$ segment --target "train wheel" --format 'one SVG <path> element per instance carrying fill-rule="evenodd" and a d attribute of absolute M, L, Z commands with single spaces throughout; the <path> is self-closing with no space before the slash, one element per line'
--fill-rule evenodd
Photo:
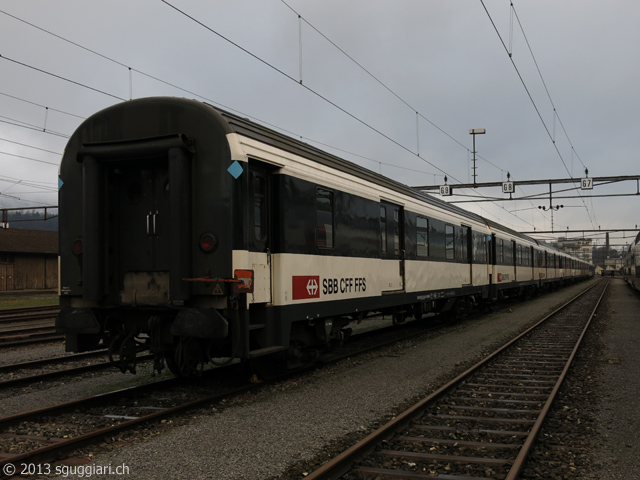
<path fill-rule="evenodd" d="M 167 366 L 174 375 L 181 377 L 192 377 L 198 374 L 198 367 L 201 363 L 201 347 L 200 343 L 197 339 L 183 336 L 177 346 L 174 355 L 166 357 Z"/>
<path fill-rule="evenodd" d="M 137 347 L 135 339 L 135 332 L 131 331 L 128 335 L 120 334 L 116 335 L 110 343 L 108 351 L 109 360 L 120 369 L 123 374 L 129 371 L 134 374 L 136 373 L 136 355 Z"/>
<path fill-rule="evenodd" d="M 399 324 L 401 324 L 405 322 L 407 317 L 407 313 L 406 311 L 402 311 L 396 310 L 392 315 L 392 322 L 394 325 Z"/>
<path fill-rule="evenodd" d="M 415 320 L 419 321 L 420 319 L 421 321 L 424 311 L 424 309 L 422 303 L 417 303 L 412 305 L 412 312 Z"/>
<path fill-rule="evenodd" d="M 178 368 L 173 354 L 168 355 L 164 358 L 166 365 L 170 372 L 176 376 L 181 376 L 180 371 Z"/>

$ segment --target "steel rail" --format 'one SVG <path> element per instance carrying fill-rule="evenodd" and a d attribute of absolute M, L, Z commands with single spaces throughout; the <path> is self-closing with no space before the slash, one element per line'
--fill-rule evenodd
<path fill-rule="evenodd" d="M 13 337 L 17 337 L 42 333 L 55 333 L 55 326 L 52 324 L 41 325 L 23 326 L 19 328 L 4 330 L 0 330 L 0 341 L 3 341 L 4 338 L 9 339 Z"/>
<path fill-rule="evenodd" d="M 417 418 L 421 416 L 426 406 L 448 394 L 479 369 L 487 364 L 552 317 L 570 305 L 576 300 L 588 292 L 600 283 L 598 281 L 547 315 L 535 324 L 488 356 L 447 383 L 358 442 L 305 477 L 305 480 L 334 480 L 345 474 L 351 469 L 353 464 L 373 452 L 379 443 L 392 437 L 399 429 L 403 428 Z"/>
<path fill-rule="evenodd" d="M 255 384 L 240 386 L 232 392 L 219 393 L 207 396 L 132 419 L 127 420 L 112 426 L 102 428 L 70 438 L 61 440 L 25 453 L 6 457 L 0 460 L 0 469 L 4 469 L 6 464 L 18 464 L 26 461 L 33 462 L 45 462 L 55 460 L 61 452 L 68 452 L 86 445 L 90 442 L 137 425 L 175 414 L 208 403 L 220 400 L 230 395 L 238 394 L 259 387 Z M 175 378 L 167 381 L 159 382 L 141 387 L 133 387 L 104 395 L 78 400 L 64 405 L 52 407 L 52 410 L 70 409 L 83 404 L 83 402 L 92 403 L 105 397 L 124 393 L 128 390 L 132 393 L 146 387 L 154 386 L 166 382 L 177 381 Z M 1 420 L 6 420 L 12 423 L 20 422 L 19 417 L 24 415 L 37 416 L 45 414 L 38 411 L 34 411 L 0 420 L 0 427 L 5 423 Z"/>
<path fill-rule="evenodd" d="M 0 374 L 22 369 L 35 368 L 51 364 L 64 363 L 89 359 L 96 357 L 105 356 L 107 350 L 95 350 L 95 351 L 48 358 L 34 360 L 18 363 L 0 365 Z"/>
<path fill-rule="evenodd" d="M 0 381 L 0 389 L 13 387 L 27 383 L 32 383 L 47 380 L 94 371 L 105 370 L 112 367 L 116 373 L 116 368 L 114 364 L 109 362 L 102 362 L 93 364 L 74 367 L 32 375 Z M 8 371 L 7 367 L 18 367 L 15 369 L 33 368 L 37 368 L 42 365 L 48 365 L 56 362 L 46 360 L 48 361 L 40 361 L 28 362 L 24 364 L 19 364 L 0 367 L 0 373 L 4 373 Z M 94 353 L 93 355 L 87 355 L 86 357 L 82 354 L 78 354 L 81 358 L 75 358 L 74 356 L 66 357 L 58 357 L 57 360 L 61 360 L 66 363 L 72 361 L 77 361 L 82 360 L 82 357 L 89 358 L 98 356 Z M 143 356 L 137 357 L 137 361 L 153 359 L 153 355 L 149 354 Z"/>
<path fill-rule="evenodd" d="M 0 309 L 0 323 L 20 322 L 24 320 L 28 321 L 38 319 L 45 319 L 54 318 L 60 310 L 60 306 L 44 306 L 42 307 L 24 307 L 5 309 Z"/>
<path fill-rule="evenodd" d="M 576 343 L 566 363 L 562 372 L 558 378 L 554 387 L 539 415 L 518 455 L 515 460 L 505 480 L 516 480 L 519 476 L 523 469 L 527 458 L 532 449 L 544 422 L 558 393 L 560 388 L 566 377 L 586 333 L 597 310 L 606 292 L 610 282 L 609 279 L 590 315 L 577 342 Z"/>
<path fill-rule="evenodd" d="M 27 339 L 18 340 L 14 341 L 0 341 L 0 349 L 18 347 L 29 345 L 38 344 L 61 341 L 65 339 L 63 335 L 58 335 L 54 333 L 51 333 L 46 336 L 31 336 Z"/>
<path fill-rule="evenodd" d="M 63 440 L 51 439 L 52 444 L 44 446 L 32 451 L 12 456 L 0 454 L 0 468 L 9 463 L 13 464 L 26 461 L 34 462 L 39 461 L 44 462 L 54 460 L 59 453 L 72 451 L 80 446 L 86 446 L 88 442 L 93 442 L 119 431 L 125 430 L 142 423 L 156 420 L 163 417 L 173 415 L 204 404 L 211 403 L 236 394 L 259 388 L 265 384 L 247 384 L 228 392 L 214 394 L 180 405 L 157 411 L 151 414 L 122 422 L 115 425 Z M 181 382 L 181 378 L 174 378 L 157 382 L 141 386 L 128 388 L 91 397 L 76 400 L 62 404 L 17 414 L 0 419 L 0 432 L 17 423 L 32 421 L 41 417 L 60 414 L 85 406 L 92 406 L 113 399 L 136 394 L 148 390 L 165 389 Z M 392 344 L 405 339 L 415 337 L 415 331 L 391 339 L 383 335 L 378 335 L 385 339 L 374 345 L 369 344 L 355 352 L 349 352 L 332 356 L 324 362 L 330 364 L 354 355 L 363 353 Z M 284 378 L 317 368 L 317 364 L 309 364 L 303 367 L 294 369 L 278 377 Z M 381 329 L 375 331 L 365 332 L 353 336 L 365 339 L 388 329 Z M 434 326 L 428 326 L 425 331 L 433 330 Z M 397 325 L 393 330 L 398 331 Z"/>
<path fill-rule="evenodd" d="M 112 426 L 102 428 L 67 439 L 62 440 L 55 438 L 50 439 L 53 443 L 25 453 L 14 455 L 0 455 L 0 468 L 9 463 L 16 463 L 26 461 L 50 461 L 54 459 L 62 452 L 68 452 L 116 432 L 128 429 L 136 425 L 178 413 L 200 405 L 217 401 L 228 396 L 261 387 L 259 385 L 252 384 L 243 386 L 238 390 L 207 396 L 132 419 L 129 419 Z M 181 379 L 171 379 L 157 382 L 138 387 L 133 387 L 46 408 L 18 414 L 0 420 L 0 431 L 10 426 L 25 421 L 32 421 L 43 416 L 48 416 L 70 411 L 79 407 L 106 403 L 105 400 L 131 395 L 146 390 L 164 389 L 173 384 L 179 383 Z M 483 365 L 492 359 L 509 346 L 532 330 L 548 318 L 561 310 L 590 289 L 586 290 L 555 310 L 550 314 L 496 352 L 484 359 L 479 365 Z M 411 412 L 406 412 L 396 418 L 403 419 L 407 422 L 411 420 Z M 444 386 L 428 398 L 432 399 L 449 389 Z M 336 478 L 318 476 L 315 471 L 306 478 Z M 417 416 L 421 413 L 415 406 L 412 410 Z M 301 369 L 293 372 L 293 374 L 300 373 Z M 352 353 L 344 356 L 352 356 L 356 352 Z M 458 378 L 463 378 L 465 374 L 461 374 Z M 454 380 L 447 385 L 454 385 Z M 309 370 L 315 367 L 309 366 Z"/>

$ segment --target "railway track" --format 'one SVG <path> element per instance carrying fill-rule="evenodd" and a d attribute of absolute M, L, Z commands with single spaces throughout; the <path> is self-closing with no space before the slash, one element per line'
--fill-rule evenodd
<path fill-rule="evenodd" d="M 22 329 L 18 332 L 10 331 L 4 331 L 0 332 L 0 349 L 17 347 L 51 342 L 60 341 L 64 339 L 63 335 L 56 334 L 54 326 L 42 328 L 38 327 L 30 329 Z"/>
<path fill-rule="evenodd" d="M 304 478 L 314 480 L 369 478 L 379 479 L 442 480 L 516 479 L 521 471 L 549 410 L 608 284 L 602 281 L 565 305 L 488 357 L 318 469 Z"/>
<path fill-rule="evenodd" d="M 246 385 L 214 394 L 203 394 L 202 387 L 188 387 L 181 379 L 174 378 L 154 382 L 149 384 L 85 398 L 41 409 L 14 415 L 0 419 L 0 469 L 5 472 L 22 463 L 49 462 L 54 460 L 64 453 L 86 446 L 91 442 L 99 440 L 140 424 L 165 417 L 204 404 L 212 402 L 257 386 Z"/>
<path fill-rule="evenodd" d="M 206 372 L 197 387 L 178 379 L 172 379 L 78 400 L 35 411 L 23 413 L 0 419 L 0 453 L 0 468 L 9 463 L 50 462 L 78 448 L 133 428 L 143 423 L 152 422 L 204 405 L 215 404 L 223 399 L 262 386 L 253 384 L 244 384 L 238 387 L 215 381 L 217 373 Z M 433 323 L 424 322 L 419 329 L 420 322 L 408 322 L 407 324 L 380 331 L 368 332 L 353 336 L 350 343 L 333 354 L 328 363 L 410 338 L 434 328 Z M 288 373 L 292 375 L 299 374 L 303 368 Z M 206 379 L 211 374 L 214 379 Z M 224 376 L 224 369 L 219 370 Z"/>
<path fill-rule="evenodd" d="M 112 363 L 104 361 L 105 351 L 99 351 L 49 358 L 14 364 L 0 366 L 0 390 L 33 384 L 74 375 L 115 368 Z M 154 357 L 150 354 L 139 357 L 139 360 L 149 360 Z"/>
<path fill-rule="evenodd" d="M 203 405 L 215 403 L 248 390 L 261 388 L 263 384 L 250 383 L 241 385 L 218 382 L 217 378 L 226 374 L 226 368 L 205 371 L 197 386 L 176 378 L 90 397 L 29 412 L 21 413 L 0 419 L 0 453 L 0 466 L 0 470 L 7 464 L 50 462 L 70 451 L 145 423 L 159 420 Z M 366 332 L 353 337 L 353 343 L 340 349 L 323 362 L 332 363 L 353 355 L 369 351 L 410 338 L 414 338 L 418 331 L 432 330 L 434 326 L 425 322 L 420 326 L 415 322 L 410 322 L 402 328 L 395 327 L 378 331 Z M 279 378 L 295 375 L 315 366 L 308 366 L 290 371 Z M 238 367 L 231 365 L 230 369 Z"/>
<path fill-rule="evenodd" d="M 62 340 L 64 337 L 55 332 L 54 320 L 60 309 L 56 306 L 49 307 L 31 307 L 8 309 L 0 310 L 0 348 L 7 348 Z"/>
<path fill-rule="evenodd" d="M 0 324 L 18 322 L 24 320 L 30 321 L 34 320 L 49 319 L 55 318 L 55 317 L 61 309 L 57 306 L 43 306 L 39 307 L 25 307 L 5 309 L 0 309 Z"/>

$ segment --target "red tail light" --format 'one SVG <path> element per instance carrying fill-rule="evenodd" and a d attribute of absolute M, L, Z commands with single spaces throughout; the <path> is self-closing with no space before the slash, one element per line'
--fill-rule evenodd
<path fill-rule="evenodd" d="M 206 253 L 213 252 L 216 248 L 218 243 L 215 235 L 211 233 L 204 233 L 200 238 L 199 244 L 202 251 Z"/>
<path fill-rule="evenodd" d="M 83 253 L 83 241 L 80 239 L 76 239 L 78 240 L 75 240 L 72 246 L 72 250 L 75 255 L 79 255 Z"/>

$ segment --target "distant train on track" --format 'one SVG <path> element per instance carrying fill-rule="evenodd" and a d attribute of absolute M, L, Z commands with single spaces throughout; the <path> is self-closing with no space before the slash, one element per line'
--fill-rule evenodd
<path fill-rule="evenodd" d="M 110 358 L 124 371 L 135 371 L 136 353 L 148 349 L 155 355 L 155 369 L 167 366 L 177 375 L 191 375 L 203 361 L 235 358 L 257 362 L 276 359 L 311 359 L 350 335 L 349 325 L 377 312 L 387 315 L 396 323 L 431 312 L 443 314 L 458 312 L 508 296 L 523 295 L 594 275 L 592 265 L 498 224 L 238 116 L 197 101 L 162 97 L 134 100 L 115 105 L 91 116 L 71 135 L 60 166 L 60 302 L 63 307 L 56 322 L 58 332 L 66 334 L 66 350 L 77 352 L 108 346 Z"/>
<path fill-rule="evenodd" d="M 623 255 L 623 265 L 620 273 L 626 282 L 632 287 L 637 290 L 640 290 L 640 232 L 627 250 Z"/>

